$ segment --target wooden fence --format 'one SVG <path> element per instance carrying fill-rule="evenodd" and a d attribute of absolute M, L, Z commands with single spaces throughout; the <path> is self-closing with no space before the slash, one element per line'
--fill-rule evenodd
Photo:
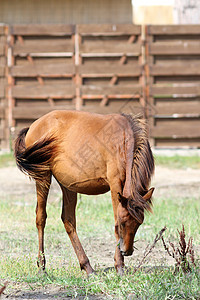
<path fill-rule="evenodd" d="M 0 117 L 1 121 L 0 130 L 1 149 L 8 148 L 10 136 L 14 137 L 22 127 L 26 126 L 42 115 L 54 109 L 75 109 L 101 113 L 122 112 L 142 113 L 148 120 L 150 124 L 150 134 L 152 145 L 159 147 L 175 147 L 179 146 L 200 147 L 200 67 L 200 26 L 143 26 L 130 25 L 38 25 L 24 26 L 20 25 L 0 27 L 0 102 Z M 7 79 L 6 96 L 4 86 Z"/>
<path fill-rule="evenodd" d="M 8 88 L 10 97 L 9 101 L 13 103 L 10 118 L 10 127 L 15 129 L 15 135 L 22 127 L 27 126 L 42 115 L 54 109 L 75 109 L 75 102 L 73 101 L 75 96 L 75 80 L 74 49 L 74 26 L 60 25 L 62 26 L 19 26 L 9 26 L 10 47 L 11 51 L 10 56 L 11 63 L 9 69 L 10 84 Z"/>
<path fill-rule="evenodd" d="M 146 48 L 147 66 L 146 64 L 148 83 L 148 93 L 149 109 L 151 125 L 151 135 L 154 140 L 154 146 L 176 146 L 181 147 L 185 146 L 200 147 L 200 25 L 177 25 L 175 26 L 150 26 L 146 27 Z"/>

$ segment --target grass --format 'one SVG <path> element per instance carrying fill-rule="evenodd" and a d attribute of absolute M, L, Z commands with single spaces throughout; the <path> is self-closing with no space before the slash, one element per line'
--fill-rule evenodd
<path fill-rule="evenodd" d="M 185 156 L 175 155 L 171 156 L 155 155 L 155 161 L 156 165 L 165 166 L 165 167 L 174 168 L 180 168 L 182 169 L 193 168 L 195 169 L 200 168 L 200 156 L 196 155 L 189 156 Z M 15 159 L 14 161 L 13 153 L 6 153 L 4 154 L 0 154 L 0 168 L 3 167 L 11 166 L 15 165 Z"/>
<path fill-rule="evenodd" d="M 155 155 L 155 161 L 156 165 L 158 165 L 171 168 L 178 168 L 185 169 L 189 168 L 196 169 L 200 168 L 200 156 L 196 155 L 189 156 L 185 156 L 175 155 L 171 156 Z M 3 167 L 13 166 L 15 165 L 15 161 L 13 155 L 13 153 L 6 153 L 0 155 L 0 168 Z"/>
<path fill-rule="evenodd" d="M 129 274 L 120 278 L 113 269 L 104 273 L 96 257 L 98 274 L 88 279 L 85 273 L 81 272 L 73 250 L 67 237 L 60 219 L 60 204 L 49 204 L 45 239 L 48 277 L 39 275 L 36 265 L 37 245 L 37 235 L 35 224 L 34 203 L 26 203 L 24 199 L 17 203 L 3 198 L 0 204 L 1 226 L 0 249 L 0 282 L 9 281 L 9 285 L 6 289 L 6 293 L 15 291 L 20 288 L 30 291 L 50 291 L 54 294 L 54 289 L 59 288 L 59 292 L 54 296 L 73 297 L 79 297 L 83 295 L 86 300 L 89 295 L 105 297 L 111 299 L 141 299 L 198 299 L 199 295 L 200 274 L 199 263 L 188 276 L 181 273 L 174 274 L 174 266 L 163 266 L 162 257 L 156 258 L 156 264 L 151 262 L 151 258 L 144 267 L 133 275 L 132 269 L 136 262 L 131 259 L 128 264 L 130 268 Z M 181 225 L 184 221 L 186 232 L 193 236 L 195 245 L 200 244 L 200 232 L 199 223 L 200 201 L 195 198 L 185 198 L 184 200 L 160 198 L 155 200 L 154 215 L 146 215 L 144 224 L 139 228 L 136 238 L 142 241 L 146 244 L 154 239 L 156 233 L 165 225 L 168 229 L 165 236 L 166 239 L 177 241 L 177 228 L 181 229 Z M 98 197 L 82 197 L 78 204 L 77 215 L 79 237 L 85 244 L 90 239 L 92 244 L 99 239 L 104 240 L 108 235 L 107 244 L 113 237 L 114 226 L 111 202 L 108 195 Z M 160 252 L 162 245 L 159 241 L 156 251 Z M 98 255 L 107 256 L 106 252 L 98 251 Z M 111 258 L 110 267 L 114 264 Z M 88 253 L 89 258 L 92 253 Z"/>
<path fill-rule="evenodd" d="M 13 153 L 3 153 L 5 154 L 0 154 L 0 168 L 4 167 L 13 166 L 15 165 L 14 156 L 13 158 Z"/>
<path fill-rule="evenodd" d="M 196 169 L 200 168 L 200 156 L 196 155 L 190 156 L 186 156 L 174 155 L 170 157 L 169 156 L 155 155 L 155 161 L 156 165 L 158 165 L 170 168 L 178 168 L 185 169 L 189 168 Z"/>
<path fill-rule="evenodd" d="M 81 272 L 71 244 L 60 219 L 61 209 L 61 203 L 48 203 L 48 216 L 45 234 L 45 244 L 48 275 L 39 275 L 36 265 L 38 247 L 37 242 L 37 232 L 35 226 L 35 203 L 21 198 L 0 198 L 0 285 L 8 280 L 8 285 L 5 291 L 6 294 L 27 293 L 27 299 L 32 293 L 36 293 L 42 298 L 44 293 L 48 292 L 55 298 L 69 298 L 96 299 L 132 299 L 200 299 L 200 268 L 199 251 L 197 257 L 197 263 L 190 273 L 185 275 L 181 272 L 174 273 L 174 261 L 167 261 L 167 256 L 160 240 L 155 249 L 143 267 L 133 275 L 133 269 L 147 244 L 152 242 L 156 234 L 166 225 L 165 241 L 178 242 L 178 236 L 177 229 L 181 229 L 184 224 L 187 237 L 192 236 L 194 240 L 194 245 L 200 252 L 200 229 L 199 225 L 200 207 L 199 197 L 187 197 L 177 198 L 164 196 L 154 199 L 154 214 L 146 214 L 144 222 L 138 231 L 136 237 L 139 241 L 136 245 L 138 249 L 126 263 L 129 267 L 129 273 L 122 277 L 117 276 L 115 270 L 111 269 L 107 272 L 103 272 L 105 267 L 103 259 L 109 256 L 108 250 L 110 241 L 114 241 L 114 222 L 110 194 L 97 197 L 88 197 L 84 196 L 78 201 L 77 214 L 77 226 L 79 236 L 93 265 L 98 272 L 95 276 L 87 278 L 84 272 Z M 185 169 L 189 168 L 197 168 L 199 164 L 199 157 L 166 157 L 156 156 L 156 164 L 173 168 L 177 167 Z M 15 165 L 11 154 L 0 155 L 0 167 Z M 107 266 L 113 267 L 114 243 L 113 244 L 113 252 Z"/>
<path fill-rule="evenodd" d="M 200 268 L 193 269 L 191 273 L 186 276 L 180 272 L 174 276 L 173 272 L 174 272 L 173 268 L 163 269 L 162 270 L 156 269 L 148 273 L 143 270 L 138 271 L 135 275 L 131 275 L 131 270 L 127 276 L 119 277 L 112 271 L 105 273 L 101 272 L 94 276 L 87 278 L 80 273 L 79 269 L 72 265 L 67 268 L 54 269 L 48 270 L 48 276 L 38 276 L 34 267 L 34 262 L 30 260 L 28 264 L 24 267 L 24 262 L 19 260 L 15 265 L 16 269 L 11 272 L 24 280 L 31 291 L 42 287 L 51 290 L 53 284 L 59 285 L 61 288 L 58 294 L 73 298 L 83 295 L 87 300 L 87 296 L 96 295 L 101 295 L 106 298 L 113 299 L 140 299 L 199 299 Z M 8 265 L 7 267 L 13 267 Z"/>
<path fill-rule="evenodd" d="M 164 227 L 166 224 L 167 228 L 168 235 L 172 241 L 177 240 L 177 235 L 176 228 L 181 229 L 183 222 L 187 229 L 187 233 L 192 235 L 195 241 L 200 244 L 200 227 L 198 226 L 200 215 L 200 206 L 199 199 L 195 198 L 181 198 L 183 199 L 175 198 L 159 198 L 154 200 L 154 213 L 147 216 L 144 226 L 148 227 L 145 233 L 145 237 L 149 242 L 151 238 L 152 240 L 152 235 L 154 235 L 158 232 L 160 228 Z M 139 233 L 141 229 L 143 228 L 139 228 Z"/>

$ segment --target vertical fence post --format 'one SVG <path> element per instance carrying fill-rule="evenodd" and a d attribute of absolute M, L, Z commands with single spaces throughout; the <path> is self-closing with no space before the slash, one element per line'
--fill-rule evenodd
<path fill-rule="evenodd" d="M 145 70 L 146 64 L 146 51 L 145 53 L 146 39 L 145 26 L 143 25 L 141 25 L 141 58 L 142 72 L 141 81 L 140 83 L 142 87 L 142 99 L 141 103 L 143 106 L 144 112 L 144 116 L 146 120 L 148 116 L 147 109 L 148 109 L 147 102 L 146 85 L 146 74 Z"/>
<path fill-rule="evenodd" d="M 7 86 L 7 65 L 6 61 L 7 55 L 7 38 L 8 28 L 6 25 L 2 24 L 1 26 L 0 24 L 0 54 L 1 58 L 0 67 L 0 150 L 7 151 L 9 150 L 9 139 L 8 120 L 8 111 L 6 98 Z"/>
<path fill-rule="evenodd" d="M 79 49 L 80 37 L 78 31 L 78 27 L 76 24 L 75 29 L 75 37 L 74 41 L 75 45 L 75 70 L 76 74 L 75 75 L 76 93 L 76 99 L 75 106 L 76 110 L 81 110 L 82 105 L 81 96 L 81 82 L 79 73 L 80 59 Z"/>
<path fill-rule="evenodd" d="M 154 108 L 153 110 L 154 103 L 153 98 L 151 95 L 151 88 L 153 84 L 153 80 L 151 76 L 150 75 L 150 67 L 153 63 L 153 57 L 149 55 L 149 46 L 152 41 L 153 38 L 151 34 L 150 36 L 148 30 L 149 29 L 149 25 L 144 25 L 145 45 L 145 70 L 145 86 L 146 106 L 146 117 L 148 121 L 149 127 L 149 132 L 150 142 L 152 146 L 155 146 L 155 139 L 152 137 L 151 132 L 153 128 L 154 124 Z"/>
<path fill-rule="evenodd" d="M 14 84 L 14 80 L 11 74 L 11 67 L 12 67 L 14 63 L 13 50 L 14 41 L 14 37 L 11 32 L 11 26 L 8 27 L 7 44 L 8 45 L 7 52 L 7 62 L 8 72 L 7 76 L 8 82 L 7 96 L 8 104 L 8 124 L 10 136 L 10 142 L 12 139 L 12 137 L 14 133 L 15 129 L 13 118 L 13 103 L 14 101 L 12 95 L 12 88 Z M 10 146 L 11 147 L 12 147 L 11 143 Z"/>

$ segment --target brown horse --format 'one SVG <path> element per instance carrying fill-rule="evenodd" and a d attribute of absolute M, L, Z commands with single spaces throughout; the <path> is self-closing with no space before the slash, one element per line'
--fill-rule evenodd
<path fill-rule="evenodd" d="M 53 111 L 34 122 L 30 127 L 22 130 L 16 140 L 15 145 L 15 155 L 18 168 L 35 180 L 37 193 L 36 224 L 38 230 L 39 246 L 38 265 L 40 269 L 45 270 L 44 241 L 44 230 L 46 219 L 46 205 L 52 174 L 59 184 L 63 193 L 62 220 L 81 266 L 89 275 L 93 270 L 76 233 L 76 224 L 75 211 L 77 200 L 77 193 L 92 195 L 101 194 L 111 190 L 111 194 L 115 221 L 115 234 L 117 241 L 115 256 L 115 268 L 119 274 L 123 274 L 124 262 L 124 256 L 132 255 L 135 234 L 138 228 L 142 224 L 144 217 L 144 210 L 151 211 L 151 198 L 154 188 L 148 190 L 151 177 L 154 170 L 154 161 L 147 137 L 144 121 L 132 116 L 123 114 L 117 114 L 103 115 L 72 111 Z"/>

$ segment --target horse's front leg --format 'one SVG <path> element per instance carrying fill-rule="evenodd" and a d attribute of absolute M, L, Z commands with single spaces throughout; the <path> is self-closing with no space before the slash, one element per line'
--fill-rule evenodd
<path fill-rule="evenodd" d="M 37 264 L 39 268 L 39 271 L 44 271 L 45 269 L 45 264 L 44 245 L 44 230 L 46 222 L 47 215 L 46 210 L 46 206 L 49 189 L 51 182 L 51 175 L 49 175 L 48 178 L 48 186 L 43 187 L 43 186 L 36 181 L 37 200 L 36 213 L 36 226 L 38 230 L 38 236 L 39 246 L 38 259 Z"/>
<path fill-rule="evenodd" d="M 124 256 L 122 256 L 122 255 L 118 246 L 118 244 L 116 247 L 114 259 L 115 263 L 115 268 L 117 272 L 118 275 L 122 276 L 124 273 L 124 266 L 125 268 L 124 260 Z M 118 236 L 116 237 L 117 241 L 119 241 L 119 237 Z"/>
<path fill-rule="evenodd" d="M 118 197 L 118 192 L 122 193 L 121 192 L 121 185 L 117 183 L 115 184 L 113 184 L 111 188 L 111 193 L 113 209 L 114 214 L 115 226 L 115 236 L 118 244 L 119 240 L 118 228 L 117 213 L 117 208 L 119 204 Z M 120 251 L 120 250 L 117 244 L 114 258 L 115 264 L 115 268 L 117 272 L 119 275 L 123 275 L 124 271 L 124 258 Z"/>
<path fill-rule="evenodd" d="M 73 192 L 70 191 L 61 185 L 60 184 L 63 194 L 63 202 L 62 213 L 61 218 L 64 224 L 66 231 L 69 236 L 71 242 L 80 264 L 81 270 L 83 269 L 86 271 L 87 275 L 89 275 L 94 272 L 93 268 L 91 266 L 88 258 L 85 253 L 77 234 L 76 229 L 76 223 L 75 212 L 77 200 L 77 193 Z"/>

